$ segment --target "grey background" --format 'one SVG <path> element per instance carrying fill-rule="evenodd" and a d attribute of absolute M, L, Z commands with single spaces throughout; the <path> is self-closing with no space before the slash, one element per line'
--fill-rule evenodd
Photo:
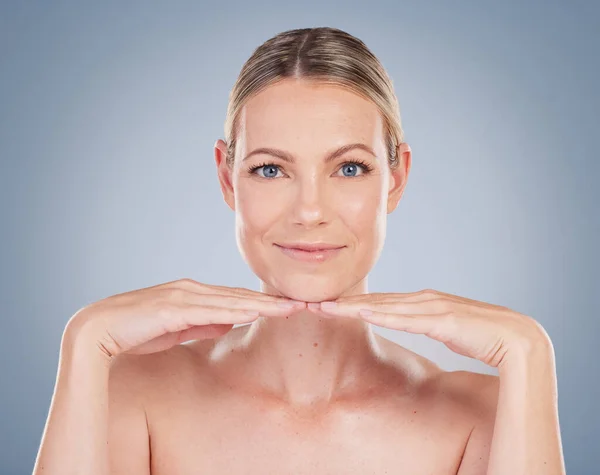
<path fill-rule="evenodd" d="M 596 356 L 599 312 L 599 163 L 597 155 L 600 26 L 598 2 L 469 1 L 453 2 L 341 2 L 333 4 L 278 2 L 132 2 L 3 2 L 0 8 L 0 301 L 2 388 L 0 395 L 0 459 L 2 474 L 31 474 L 54 386 L 61 334 L 69 317 L 84 305 L 110 295 L 183 277 L 209 283 L 258 289 L 258 282 L 237 252 L 233 230 L 234 215 L 221 198 L 213 158 L 213 143 L 222 136 L 228 94 L 243 63 L 258 45 L 281 30 L 312 26 L 336 26 L 362 39 L 381 60 L 394 81 L 408 143 L 413 149 L 413 166 L 404 197 L 390 218 L 385 248 L 370 277 L 369 291 L 400 292 L 431 288 L 509 307 L 538 319 L 552 337 L 556 355 L 561 426 L 567 469 L 570 474 L 597 474 L 600 463 L 599 371 Z M 494 373 L 479 362 L 454 354 L 442 344 L 417 335 L 403 334 L 375 327 L 377 331 L 436 361 L 441 367 Z"/>

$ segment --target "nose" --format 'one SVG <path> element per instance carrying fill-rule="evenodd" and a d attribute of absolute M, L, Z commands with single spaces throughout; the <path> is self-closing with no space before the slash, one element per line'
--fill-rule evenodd
<path fill-rule="evenodd" d="M 293 198 L 292 211 L 291 216 L 295 224 L 307 227 L 314 227 L 327 222 L 330 218 L 330 209 L 331 205 L 330 201 L 329 192 L 325 185 L 325 181 L 320 179 L 321 178 L 315 174 L 305 180 L 297 179 L 294 184 L 290 185 L 296 188 Z"/>

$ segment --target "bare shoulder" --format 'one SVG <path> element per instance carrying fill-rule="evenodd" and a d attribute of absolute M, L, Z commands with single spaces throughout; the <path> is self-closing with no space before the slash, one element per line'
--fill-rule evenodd
<path fill-rule="evenodd" d="M 171 349 L 154 353 L 141 355 L 127 353 L 118 355 L 111 364 L 110 377 L 116 381 L 121 380 L 143 384 L 147 379 L 159 376 L 166 377 L 172 374 L 172 369 L 176 362 L 181 362 L 185 360 L 185 355 L 178 346 Z"/>
<path fill-rule="evenodd" d="M 377 338 L 391 361 L 396 362 L 400 371 L 406 374 L 410 374 L 416 387 L 420 389 L 418 393 L 424 398 L 436 404 L 443 403 L 446 408 L 451 407 L 462 412 L 471 419 L 485 418 L 495 413 L 499 386 L 499 376 L 462 370 L 452 371 L 446 371 L 429 359 L 382 337 Z"/>
<path fill-rule="evenodd" d="M 198 352 L 183 344 L 179 344 L 167 350 L 154 353 L 141 355 L 133 354 L 122 354 L 116 357 L 111 366 L 110 373 L 110 381 L 111 391 L 116 395 L 125 392 L 138 399 L 139 403 L 146 408 L 155 400 L 157 395 L 166 395 L 181 392 L 181 386 L 191 381 L 198 383 L 201 379 L 203 372 L 200 367 L 203 360 L 197 357 Z"/>
<path fill-rule="evenodd" d="M 452 371 L 443 373 L 440 377 L 440 384 L 455 401 L 455 405 L 464 415 L 465 420 L 469 422 L 470 429 L 462 453 L 458 473 L 462 475 L 486 473 L 492 443 L 496 416 L 500 381 L 498 376 L 466 371 Z"/>
<path fill-rule="evenodd" d="M 177 360 L 185 361 L 184 352 L 177 350 L 146 355 L 120 354 L 112 360 L 109 377 L 108 441 L 111 473 L 117 475 L 131 473 L 150 474 L 151 446 L 150 442 L 152 405 L 150 401 L 155 401 L 157 395 L 163 394 L 165 388 L 172 388 L 178 368 Z"/>
<path fill-rule="evenodd" d="M 494 375 L 461 370 L 456 371 L 443 371 L 438 376 L 439 384 L 444 390 L 448 397 L 452 398 L 459 404 L 470 409 L 476 415 L 483 417 L 489 417 L 491 413 L 495 414 L 498 396 L 499 386 L 499 377 Z"/>
<path fill-rule="evenodd" d="M 176 345 L 172 349 L 146 355 L 124 354 L 118 355 L 111 363 L 109 378 L 109 398 L 108 439 L 111 473 L 116 475 L 133 473 L 140 474 L 150 474 L 151 452 L 155 446 L 150 442 L 157 428 L 161 429 L 169 426 L 162 421 L 172 415 L 172 407 L 184 407 L 189 415 L 190 405 L 184 404 L 191 399 L 193 385 L 201 381 L 201 377 L 193 377 L 191 371 L 196 371 L 198 375 L 203 375 L 202 371 L 198 371 L 198 364 L 193 360 L 191 350 L 183 345 Z"/>

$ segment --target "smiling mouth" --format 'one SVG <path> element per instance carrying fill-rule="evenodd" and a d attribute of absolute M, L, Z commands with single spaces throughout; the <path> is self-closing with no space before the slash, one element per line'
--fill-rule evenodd
<path fill-rule="evenodd" d="M 287 247 L 285 247 L 275 244 L 283 253 L 285 255 L 293 259 L 304 262 L 319 263 L 326 261 L 340 253 L 340 251 L 347 246 L 343 246 L 336 248 L 311 250 Z"/>

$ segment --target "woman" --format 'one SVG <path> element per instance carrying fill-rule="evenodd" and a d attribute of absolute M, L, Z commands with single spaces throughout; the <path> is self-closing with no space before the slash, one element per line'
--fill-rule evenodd
<path fill-rule="evenodd" d="M 215 159 L 224 200 L 235 213 L 238 248 L 260 281 L 261 291 L 214 286 L 185 279 L 110 297 L 83 308 L 70 319 L 63 336 L 57 382 L 34 473 L 139 474 L 385 474 L 564 474 L 559 432 L 553 349 L 547 334 L 534 319 L 502 307 L 430 290 L 400 294 L 367 293 L 367 275 L 380 255 L 385 236 L 387 214 L 395 209 L 406 186 L 412 154 L 403 137 L 398 106 L 391 81 L 380 63 L 360 40 L 336 28 L 311 28 L 282 32 L 258 47 L 243 68 L 230 97 L 224 139 L 215 143 Z M 432 362 L 374 333 L 371 324 L 427 335 L 445 343 L 451 349 L 499 368 L 499 377 L 463 371 L 445 372 Z"/>

